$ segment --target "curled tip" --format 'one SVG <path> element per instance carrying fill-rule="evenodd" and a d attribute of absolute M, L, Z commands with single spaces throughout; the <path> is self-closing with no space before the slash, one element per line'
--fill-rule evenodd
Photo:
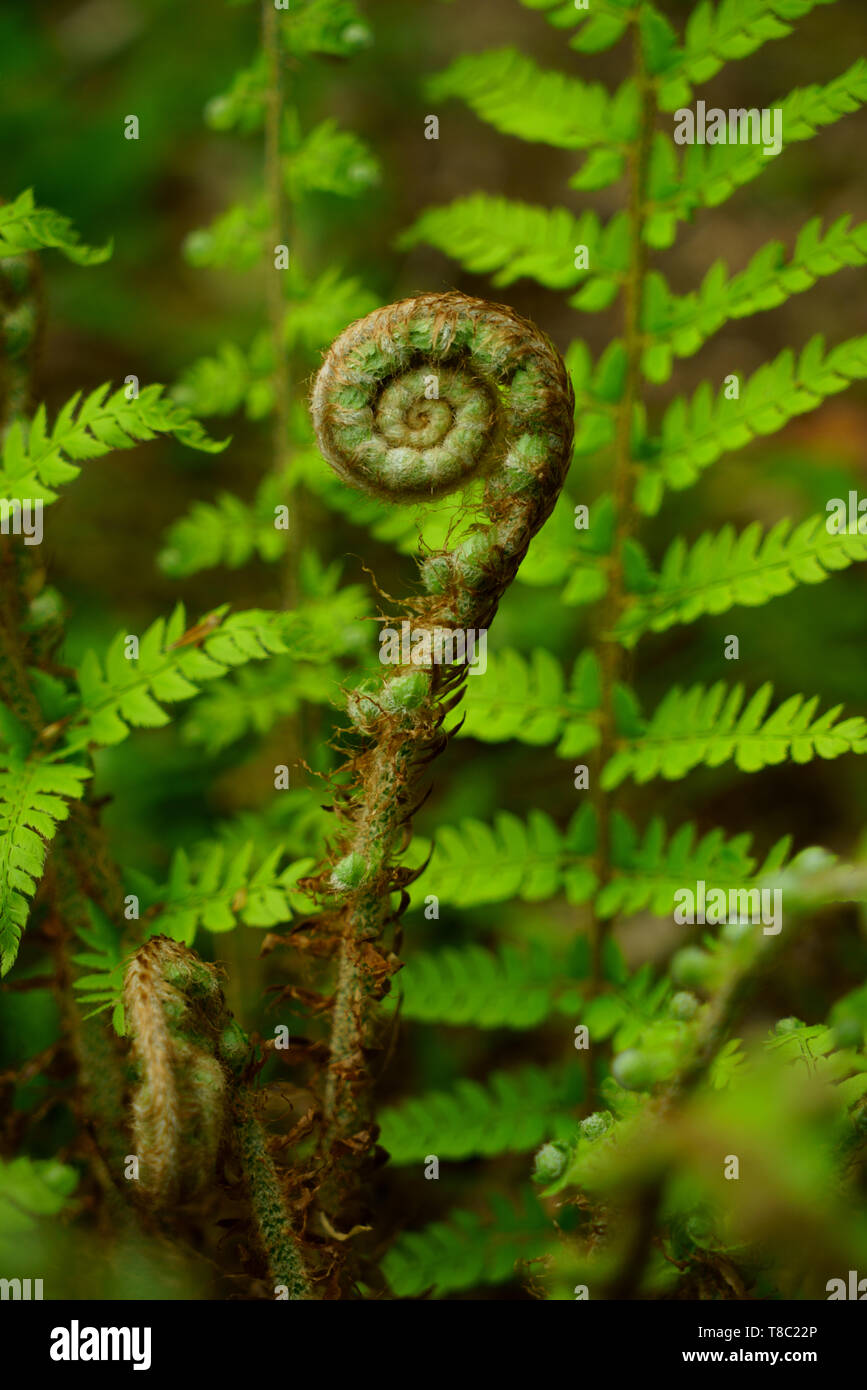
<path fill-rule="evenodd" d="M 527 512 L 540 514 L 533 531 L 549 512 L 565 476 L 571 453 L 574 402 L 568 374 L 559 354 L 540 330 L 509 308 L 454 292 L 443 295 L 427 294 L 382 308 L 349 326 L 328 351 L 312 390 L 311 411 L 321 451 L 337 473 L 348 483 L 374 495 L 400 502 L 442 496 L 480 477 L 489 480 L 490 502 L 516 501 Z"/>

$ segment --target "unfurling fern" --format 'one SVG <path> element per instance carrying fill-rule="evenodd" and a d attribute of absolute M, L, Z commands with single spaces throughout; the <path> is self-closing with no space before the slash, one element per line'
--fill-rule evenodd
<path fill-rule="evenodd" d="M 312 390 L 312 415 L 322 450 L 336 472 L 355 487 L 396 501 L 445 494 L 481 476 L 488 524 L 475 524 L 451 550 L 433 553 L 421 568 L 426 595 L 402 605 L 414 626 L 432 642 L 437 631 L 477 633 L 487 627 L 533 536 L 551 512 L 562 482 L 572 440 L 573 397 L 561 359 L 540 332 L 506 308 L 455 294 L 402 301 L 351 326 L 328 353 Z M 375 1007 L 395 969 L 385 932 L 394 915 L 392 897 L 408 879 L 398 862 L 402 839 L 422 794 L 424 769 L 444 744 L 443 719 L 459 700 L 466 667 L 461 658 L 438 666 L 429 655 L 419 663 L 398 655 L 388 679 L 362 685 L 349 699 L 353 722 L 364 742 L 349 764 L 337 805 L 342 831 L 333 858 L 316 883 L 340 943 L 325 1109 L 327 1146 L 335 1159 L 350 1149 L 355 1161 L 371 1147 L 369 1083 L 364 1060 L 374 1039 Z"/>
<path fill-rule="evenodd" d="M 137 1082 L 132 1104 L 132 1138 L 140 1169 L 138 1176 L 145 1201 L 160 1209 L 173 1206 L 209 1189 L 225 1151 L 234 1148 L 240 1157 L 249 1199 L 272 1279 L 293 1299 L 308 1299 L 310 1290 L 282 1187 L 242 1074 L 249 1057 L 249 1041 L 227 1011 L 217 972 L 180 944 L 163 937 L 154 937 L 138 950 L 126 968 L 124 983 L 125 1013 L 132 1040 Z"/>

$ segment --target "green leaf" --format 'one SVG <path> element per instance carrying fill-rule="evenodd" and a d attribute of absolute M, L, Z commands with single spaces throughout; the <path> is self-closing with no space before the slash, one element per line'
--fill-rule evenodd
<path fill-rule="evenodd" d="M 353 132 L 342 130 L 334 120 L 326 119 L 307 133 L 292 139 L 290 151 L 283 156 L 282 165 L 287 195 L 295 202 L 311 192 L 325 192 L 345 197 L 362 197 L 380 180 L 379 164 L 367 144 Z"/>
<path fill-rule="evenodd" d="M 58 249 L 71 261 L 82 266 L 96 265 L 108 260 L 112 254 L 113 244 L 111 240 L 102 247 L 92 247 L 84 244 L 69 219 L 50 209 L 36 207 L 32 188 L 28 189 L 11 202 L 0 204 L 0 255 L 8 257 L 49 248 Z"/>
<path fill-rule="evenodd" d="M 558 830 L 551 818 L 540 810 L 531 811 L 525 823 L 506 811 L 496 815 L 492 827 L 474 819 L 463 820 L 457 827 L 442 826 L 437 832 L 433 859 L 411 889 L 412 901 L 419 904 L 430 893 L 457 907 L 471 907 L 518 897 L 527 902 L 547 900 L 563 890 L 571 904 L 585 903 L 596 887 L 596 877 L 590 865 L 596 840 L 592 813 L 586 807 L 574 815 L 565 833 Z M 413 859 L 418 863 L 424 862 L 431 846 L 419 839 L 413 845 Z"/>
<path fill-rule="evenodd" d="M 705 83 L 716 74 L 727 61 L 747 57 L 769 41 L 784 38 L 793 31 L 789 21 L 807 15 L 816 5 L 834 3 L 834 0 L 721 0 L 715 7 L 711 0 L 701 0 L 692 11 L 687 22 L 684 44 L 676 64 L 666 75 L 667 80 L 660 93 L 660 104 L 665 111 L 689 98 L 683 91 L 683 81 L 693 84 Z"/>
<path fill-rule="evenodd" d="M 579 25 L 583 26 L 570 41 L 570 46 L 582 52 L 589 53 L 601 52 L 615 45 L 626 31 L 629 24 L 629 14 L 634 0 L 592 0 L 592 4 L 586 9 L 579 9 L 573 0 L 519 0 L 526 8 L 545 11 L 550 23 L 559 28 L 569 28 Z"/>
<path fill-rule="evenodd" d="M 546 209 L 483 194 L 477 194 L 458 199 L 446 207 L 427 209 L 397 241 L 403 250 L 424 242 L 448 254 L 473 273 L 491 274 L 494 286 L 508 285 L 525 275 L 552 289 L 567 289 L 581 282 L 589 272 L 575 267 L 576 246 L 598 247 L 602 237 L 602 226 L 592 209 L 578 218 L 565 209 Z M 600 254 L 593 262 L 594 271 L 606 270 Z"/>
<path fill-rule="evenodd" d="M 229 493 L 219 493 L 216 503 L 195 502 L 188 514 L 172 523 L 165 537 L 165 546 L 158 556 L 159 567 L 172 578 L 180 578 L 220 565 L 237 570 L 256 555 L 267 563 L 274 563 L 286 552 L 289 531 L 276 527 L 277 508 L 286 502 L 277 478 L 270 474 L 263 481 L 252 504 L 246 503 Z"/>
<path fill-rule="evenodd" d="M 29 903 L 43 874 L 48 846 L 55 834 L 58 823 L 66 819 L 69 813 L 68 801 L 83 797 L 85 781 L 92 775 L 88 768 L 64 763 L 50 763 L 38 755 L 26 759 L 14 754 L 0 754 L 0 974 L 5 975 L 15 961 L 21 936 L 29 914 Z"/>
<path fill-rule="evenodd" d="M 650 209 L 654 215 L 646 234 L 651 245 L 669 246 L 674 239 L 676 221 L 689 218 L 697 208 L 715 207 L 727 200 L 736 190 L 759 176 L 773 164 L 762 141 L 754 144 L 691 144 L 686 146 L 679 176 L 667 196 L 651 195 Z M 867 59 L 859 58 L 847 71 L 823 86 L 816 84 L 792 92 L 785 99 L 770 103 L 768 109 L 779 113 L 782 148 L 813 138 L 820 130 L 859 109 L 867 100 Z"/>
<path fill-rule="evenodd" d="M 68 1204 L 78 1182 L 78 1174 L 74 1168 L 55 1159 L 33 1159 L 24 1155 L 8 1160 L 0 1159 L 0 1235 L 6 1238 L 18 1236 L 31 1230 L 41 1217 L 57 1217 Z"/>
<path fill-rule="evenodd" d="M 436 1154 L 440 1161 L 459 1161 L 478 1156 L 486 1157 L 529 1151 L 548 1139 L 566 1139 L 578 1128 L 574 1111 L 584 1098 L 584 1078 L 577 1058 L 559 1069 L 544 1070 L 534 1065 L 510 1072 L 493 1072 L 484 1085 L 461 1078 L 450 1091 L 435 1091 L 412 1098 L 397 1107 L 388 1107 L 379 1114 L 380 1140 L 395 1164 L 422 1163 L 428 1154 Z"/>
<path fill-rule="evenodd" d="M 266 255 L 273 256 L 273 247 L 268 247 L 266 234 L 270 224 L 270 215 L 267 199 L 263 196 L 248 204 L 237 204 L 218 216 L 209 227 L 195 230 L 186 237 L 183 248 L 186 259 L 196 268 L 227 268 L 241 272 L 248 271 L 265 263 Z"/>
<path fill-rule="evenodd" d="M 556 1011 L 569 1015 L 580 1005 L 580 997 L 561 957 L 539 942 L 522 949 L 506 943 L 494 953 L 474 944 L 411 956 L 385 1004 L 396 1008 L 399 996 L 401 1017 L 409 1021 L 458 1027 L 533 1029 Z"/>
<path fill-rule="evenodd" d="M 680 536 L 669 547 L 651 593 L 630 602 L 616 630 L 619 637 L 631 645 L 646 631 L 662 632 L 677 624 L 688 624 L 708 613 L 717 615 L 737 605 L 756 607 L 803 584 L 819 584 L 831 574 L 867 557 L 867 534 L 829 534 L 825 514 L 807 518 L 793 530 L 793 523 L 785 518 L 767 531 L 756 521 L 739 534 L 729 525 L 717 533 L 705 533 L 689 548 Z"/>
<path fill-rule="evenodd" d="M 518 1275 L 517 1263 L 538 1257 L 552 1240 L 549 1219 L 533 1192 L 526 1193 L 517 1211 L 504 1199 L 493 1195 L 490 1200 L 490 1212 L 453 1211 L 445 1222 L 436 1222 L 417 1232 L 404 1232 L 387 1252 L 383 1262 L 383 1270 L 393 1292 L 399 1297 L 416 1297 L 431 1288 L 438 1295 L 484 1285 L 503 1283 Z"/>
<path fill-rule="evenodd" d="M 165 396 L 161 385 L 148 385 L 130 400 L 125 386 L 112 393 L 107 383 L 84 397 L 77 392 L 60 411 L 52 430 L 48 429 L 44 405 L 39 407 L 29 425 L 18 420 L 5 435 L 0 472 L 0 494 L 9 499 L 40 499 L 47 503 L 57 498 L 54 488 L 78 476 L 81 462 L 109 454 L 116 449 L 128 449 L 162 434 L 170 434 L 189 447 L 207 452 L 220 452 L 229 441 L 215 442 L 185 408 Z"/>
<path fill-rule="evenodd" d="M 312 857 L 285 866 L 282 847 L 275 848 L 260 862 L 256 863 L 254 842 L 250 842 L 228 855 L 224 844 L 206 846 L 193 866 L 183 849 L 174 853 L 167 882 L 158 884 L 141 874 L 131 875 L 131 882 L 149 916 L 151 934 L 167 935 L 191 947 L 200 928 L 216 933 L 230 931 L 240 924 L 257 928 L 268 928 L 288 923 L 297 912 L 310 911 L 314 904 L 297 889 L 297 881 L 314 866 Z"/>
<path fill-rule="evenodd" d="M 356 5 L 350 0 L 293 0 L 290 12 L 280 12 L 280 33 L 287 50 L 292 56 L 301 57 L 310 54 L 321 54 L 342 57 L 348 56 L 368 46 L 372 38 L 370 30 Z"/>
<path fill-rule="evenodd" d="M 785 426 L 790 419 L 817 408 L 826 397 L 845 391 L 852 381 L 867 378 L 867 336 L 846 341 L 825 354 L 823 339 L 819 334 L 808 343 L 797 360 L 793 352 L 786 348 L 773 362 L 763 365 L 745 382 L 740 382 L 738 399 L 727 399 L 724 387 L 714 400 L 711 386 L 704 382 L 689 401 L 681 397 L 672 402 L 663 418 L 661 436 L 647 445 L 654 462 L 640 466 L 635 498 L 639 509 L 650 515 L 658 510 L 665 487 L 680 491 L 695 482 L 702 472 L 726 453 L 737 451 L 759 436 L 772 434 Z"/>
<path fill-rule="evenodd" d="M 792 257 L 787 260 L 782 242 L 772 242 L 761 248 L 743 271 L 729 278 L 725 261 L 715 261 L 697 292 L 682 296 L 672 296 L 662 276 L 653 271 L 646 281 L 642 319 L 643 331 L 653 339 L 644 356 L 644 372 L 652 381 L 666 381 L 671 372 L 671 356 L 682 357 L 692 355 L 726 323 L 777 307 L 792 296 L 809 290 L 820 277 L 829 276 L 843 269 L 867 264 L 867 222 L 851 227 L 851 216 L 843 215 L 822 234 L 820 217 L 813 218 L 800 230 Z M 655 355 L 667 348 L 664 371 L 654 369 Z"/>
<path fill-rule="evenodd" d="M 225 617 L 225 609 L 215 611 L 189 632 L 185 632 L 184 608 L 179 604 L 168 622 L 159 618 L 141 635 L 138 659 L 126 658 L 128 633 L 118 632 L 102 660 L 91 650 L 82 661 L 78 675 L 81 703 L 70 721 L 64 749 L 68 752 L 95 745 L 110 746 L 126 739 L 132 727 L 158 727 L 171 721 L 162 706 L 196 697 L 202 685 L 225 676 L 229 671 L 248 662 L 287 652 L 284 636 L 292 619 L 284 614 L 252 609 Z"/>
<path fill-rule="evenodd" d="M 647 911 L 660 916 L 669 916 L 673 910 L 675 892 L 686 883 L 704 880 L 708 889 L 746 886 L 759 875 L 761 867 L 750 851 L 751 836 L 742 834 L 727 840 L 722 830 L 710 831 L 699 839 L 692 823 L 683 824 L 669 836 L 663 821 L 657 817 L 653 818 L 641 836 L 621 813 L 615 812 L 612 819 L 612 871 L 610 879 L 596 897 L 595 908 L 601 918 Z M 774 851 L 781 863 L 790 846 L 787 840 L 779 842 Z"/>
<path fill-rule="evenodd" d="M 244 134 L 250 134 L 260 129 L 263 123 L 267 104 L 268 76 L 268 66 L 264 52 L 260 51 L 249 66 L 240 70 L 235 74 L 227 91 L 211 99 L 206 107 L 205 118 L 210 128 L 219 131 L 237 130 Z"/>
<path fill-rule="evenodd" d="M 470 676 L 461 712 L 466 717 L 458 732 L 460 737 L 472 737 L 484 742 L 500 742 L 512 738 L 535 747 L 558 741 L 557 756 L 580 756 L 598 745 L 600 735 L 596 716 L 601 696 L 598 664 L 592 652 L 586 652 L 576 661 L 568 687 L 562 668 L 556 658 L 540 647 L 527 659 L 510 649 L 489 653 L 486 673 Z"/>
<path fill-rule="evenodd" d="M 856 716 L 839 721 L 843 706 L 838 705 L 816 718 L 819 698 L 794 695 L 768 714 L 773 691 L 769 682 L 762 686 L 744 707 L 744 686 L 727 687 L 721 680 L 708 689 L 698 684 L 686 690 L 675 686 L 662 700 L 641 734 L 628 737 L 603 769 L 601 783 L 608 790 L 618 785 L 629 775 L 642 784 L 657 776 L 676 781 L 698 766 L 717 767 L 731 760 L 742 772 L 753 772 L 788 760 L 803 764 L 815 758 L 832 759 L 849 752 L 867 753 L 867 720 Z"/>
<path fill-rule="evenodd" d="M 595 145 L 623 145 L 636 138 L 638 122 L 638 97 L 634 82 L 628 81 L 614 97 L 599 83 L 589 84 L 556 71 L 543 71 L 528 57 L 511 47 L 499 50 L 459 56 L 446 70 L 427 81 L 427 93 L 435 101 L 456 97 L 464 100 L 479 117 L 505 134 L 566 149 L 587 149 Z"/>

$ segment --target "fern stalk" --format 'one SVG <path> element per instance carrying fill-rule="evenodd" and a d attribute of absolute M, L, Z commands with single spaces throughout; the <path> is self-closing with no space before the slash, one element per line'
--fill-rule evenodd
<path fill-rule="evenodd" d="M 628 601 L 623 551 L 634 525 L 632 438 L 634 408 L 640 399 L 643 344 L 641 317 L 647 262 L 645 231 L 646 194 L 656 108 L 656 88 L 648 78 L 637 10 L 630 15 L 633 35 L 634 75 L 640 94 L 640 127 L 638 140 L 630 145 L 628 156 L 629 197 L 628 208 L 629 246 L 629 270 L 623 290 L 623 339 L 626 356 L 625 384 L 617 415 L 613 473 L 615 527 L 609 563 L 609 585 L 601 610 L 598 649 L 601 686 L 599 740 L 593 784 L 593 798 L 598 828 L 597 872 L 603 888 L 612 874 L 611 799 L 601 784 L 601 773 L 616 749 L 614 693 L 624 665 L 624 649 L 614 634 Z M 591 928 L 591 979 L 596 986 L 602 981 L 601 952 L 606 923 L 594 912 Z"/>
<path fill-rule="evenodd" d="M 262 42 L 267 74 L 264 127 L 264 172 L 265 192 L 269 213 L 268 243 L 265 248 L 267 281 L 267 306 L 273 353 L 274 420 L 273 425 L 273 469 L 279 480 L 284 478 L 288 462 L 291 398 L 288 360 L 284 348 L 284 323 L 286 303 L 282 287 L 282 273 L 274 264 L 275 246 L 288 243 L 288 202 L 285 195 L 283 163 L 281 155 L 281 134 L 285 117 L 284 61 L 280 46 L 279 17 L 272 0 L 262 0 Z M 298 596 L 297 557 L 290 545 L 286 554 L 284 576 L 284 607 L 296 608 Z"/>
<path fill-rule="evenodd" d="M 574 398 L 562 358 L 537 329 L 506 308 L 456 294 L 423 296 L 377 311 L 350 327 L 330 349 L 314 387 L 311 410 L 321 449 L 338 475 L 362 490 L 398 502 L 444 495 L 484 475 L 488 526 L 475 524 L 452 551 L 433 552 L 421 566 L 425 594 L 401 606 L 416 634 L 486 630 L 535 533 L 553 509 L 571 454 Z M 342 1180 L 327 1196 L 331 1216 L 340 1215 L 340 1185 L 347 1187 L 375 1141 L 371 1118 L 369 1056 L 375 1042 L 376 1008 L 397 965 L 385 933 L 407 904 L 404 889 L 414 874 L 397 863 L 421 799 L 425 767 L 445 747 L 444 718 L 461 698 L 466 666 L 405 659 L 404 652 L 386 681 L 365 683 L 349 700 L 353 723 L 367 743 L 350 760 L 336 799 L 342 830 L 333 861 L 313 881 L 340 942 L 328 1076 L 325 1091 L 325 1149 Z M 432 379 L 438 383 L 435 398 L 425 393 Z"/>

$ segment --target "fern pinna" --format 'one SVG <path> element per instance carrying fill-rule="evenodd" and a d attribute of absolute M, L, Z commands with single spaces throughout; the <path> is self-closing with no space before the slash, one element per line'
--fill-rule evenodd
<path fill-rule="evenodd" d="M 626 206 L 604 222 L 592 209 L 577 215 L 476 192 L 423 212 L 401 239 L 405 249 L 429 245 L 500 288 L 528 276 L 587 314 L 619 306 L 622 330 L 597 361 L 580 339 L 567 348 L 576 401 L 574 462 L 559 504 L 518 576 L 533 584 L 563 581 L 562 602 L 587 609 L 589 645 L 570 674 L 548 650 L 493 649 L 486 679 L 469 682 L 462 736 L 493 743 L 514 739 L 572 760 L 581 804 L 565 834 L 544 810 L 435 829 L 433 855 L 419 842 L 413 901 L 420 909 L 432 893 L 459 910 L 519 897 L 531 904 L 563 895 L 581 915 L 577 944 L 559 949 L 506 945 L 495 955 L 474 945 L 409 956 L 402 975 L 402 1017 L 411 1024 L 539 1029 L 565 1012 L 577 1029 L 571 1074 L 583 1075 L 583 1090 L 562 1100 L 563 1073 L 523 1067 L 390 1107 L 383 1116 L 383 1143 L 418 1171 L 431 1154 L 449 1161 L 542 1145 L 533 1171 L 552 1225 L 546 1228 L 530 1191 L 518 1211 L 466 1209 L 397 1240 L 384 1261 L 393 1292 L 443 1294 L 524 1274 L 548 1297 L 807 1295 L 825 1282 L 795 1251 L 784 1225 L 799 1221 L 806 1196 L 788 1185 L 778 1215 L 766 1225 L 778 1256 L 769 1270 L 744 1243 L 749 1206 L 786 1164 L 782 1146 L 763 1157 L 763 1177 L 719 1183 L 725 1159 L 749 1144 L 750 1123 L 798 1129 L 800 1104 L 780 1060 L 803 1056 L 821 1038 L 812 1075 L 845 1153 L 841 1196 L 839 1154 L 830 1142 L 808 1201 L 829 1213 L 856 1199 L 864 1122 L 863 990 L 839 1002 L 825 1028 L 783 1019 L 767 1044 L 745 1054 L 733 1033 L 747 993 L 802 936 L 821 901 L 863 901 L 862 877 L 815 850 L 792 856 L 788 840 L 757 856 L 747 836 L 636 822 L 623 805 L 623 787 L 732 763 L 741 772 L 867 751 L 866 720 L 808 696 L 725 681 L 677 685 L 647 714 L 628 677 L 641 639 L 741 606 L 756 607 L 864 559 L 863 533 L 830 530 L 826 515 L 670 539 L 657 566 L 639 538 L 639 527 L 719 461 L 865 377 L 863 337 L 827 349 L 821 337 L 717 388 L 709 381 L 660 410 L 652 402 L 678 366 L 732 322 L 774 308 L 829 275 L 867 262 L 863 224 L 811 217 L 789 250 L 773 241 L 735 275 L 718 260 L 695 293 L 675 294 L 651 257 L 675 244 L 682 225 L 772 167 L 761 144 L 676 144 L 673 120 L 724 65 L 786 35 L 814 0 L 701 0 L 679 36 L 658 5 L 621 0 L 583 7 L 552 0 L 520 0 L 567 34 L 571 48 L 592 55 L 629 40 L 633 67 L 617 90 L 540 67 L 514 48 L 467 54 L 427 82 L 431 105 L 458 98 L 500 133 L 584 155 L 570 186 L 584 193 L 626 185 Z M 709 935 L 676 951 L 664 975 L 628 968 L 611 932 L 616 922 L 642 912 L 670 916 L 679 888 L 702 881 L 708 893 L 778 888 L 787 902 L 783 938 L 708 914 Z M 867 69 L 861 58 L 839 77 L 769 102 L 781 110 L 782 146 L 809 139 L 865 102 Z M 844 1255 L 824 1226 L 816 1245 L 830 1273 Z M 864 1259 L 864 1232 L 855 1221 L 845 1259 Z M 718 1143 L 697 1142 L 701 1123 L 713 1124 Z"/>

